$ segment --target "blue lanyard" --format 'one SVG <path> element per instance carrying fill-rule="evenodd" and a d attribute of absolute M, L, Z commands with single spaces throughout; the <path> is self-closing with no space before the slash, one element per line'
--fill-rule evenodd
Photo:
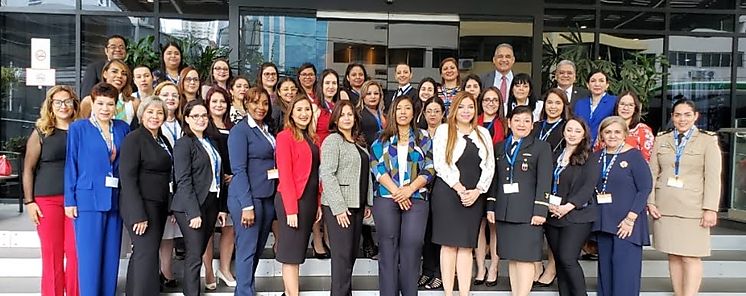
<path fill-rule="evenodd" d="M 552 188 L 552 195 L 556 195 L 558 191 L 558 187 L 560 180 L 560 176 L 566 167 L 562 165 L 562 160 L 564 157 L 565 153 L 564 149 L 561 154 L 557 159 L 557 165 L 553 173 L 553 178 L 554 180 Z"/>
<path fill-rule="evenodd" d="M 550 126 L 549 130 L 547 130 L 544 134 L 544 130 L 547 124 L 546 120 L 542 122 L 542 126 L 540 131 L 539 134 L 539 139 L 542 141 L 546 141 L 549 136 L 552 132 L 563 120 L 561 119 L 556 122 Z"/>
<path fill-rule="evenodd" d="M 493 129 L 494 123 L 497 119 L 497 117 L 495 117 L 486 128 L 490 133 L 493 133 Z"/>
<path fill-rule="evenodd" d="M 675 151 L 674 174 L 677 179 L 679 175 L 680 163 L 683 152 L 694 130 L 693 126 L 685 135 L 682 141 L 680 143 L 678 139 L 679 134 L 678 130 L 674 130 L 674 141 L 678 143 L 676 143 Z"/>
<path fill-rule="evenodd" d="M 513 141 L 512 135 L 508 140 L 506 140 L 504 145 L 505 147 L 505 151 L 506 159 L 509 165 L 509 182 L 513 184 L 513 173 L 514 169 L 515 161 L 520 150 L 522 143 L 522 138 L 518 140 L 517 144 L 513 153 L 511 155 L 510 151 L 510 147 Z"/>
<path fill-rule="evenodd" d="M 220 187 L 220 161 L 217 152 L 213 146 L 210 140 L 206 138 L 202 138 L 204 139 L 199 139 L 203 146 L 207 146 L 205 148 L 209 148 L 211 149 L 206 149 L 210 155 L 212 160 L 213 164 L 215 183 L 218 188 L 219 191 Z"/>
<path fill-rule="evenodd" d="M 377 111 L 377 116 L 378 117 L 374 116 L 377 124 L 378 131 L 382 130 L 383 128 L 381 117 L 381 112 L 379 111 L 381 110 Z"/>
<path fill-rule="evenodd" d="M 624 145 L 620 145 L 615 151 L 614 155 L 607 164 L 607 149 L 604 149 L 601 154 L 602 166 L 601 178 L 603 183 L 601 192 L 605 193 L 607 188 L 608 178 L 610 171 L 614 164 L 616 159 Z"/>
<path fill-rule="evenodd" d="M 164 122 L 163 126 L 165 126 L 167 130 L 168 130 L 172 137 L 174 144 L 178 138 L 177 137 L 176 129 L 174 127 L 173 129 L 169 126 L 168 122 Z M 178 124 L 175 120 L 174 123 L 174 124 Z"/>
<path fill-rule="evenodd" d="M 160 136 L 156 138 L 156 142 L 163 148 L 166 153 L 168 153 L 168 154 L 172 161 L 173 161 L 173 156 L 171 152 L 166 145 L 162 138 Z"/>
<path fill-rule="evenodd" d="M 111 156 L 113 152 L 114 146 L 115 137 L 113 131 L 114 120 L 110 120 L 109 128 L 109 132 L 111 136 L 111 141 L 107 141 L 103 131 L 101 127 L 97 121 L 92 117 L 88 120 L 90 120 L 92 124 L 96 127 L 106 145 L 108 154 L 108 158 L 110 165 L 110 170 L 109 175 L 112 176 L 114 170 L 113 165 L 113 161 L 111 160 Z"/>

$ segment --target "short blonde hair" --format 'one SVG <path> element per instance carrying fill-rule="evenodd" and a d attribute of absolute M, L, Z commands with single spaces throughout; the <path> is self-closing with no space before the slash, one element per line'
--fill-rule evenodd
<path fill-rule="evenodd" d="M 625 137 L 629 135 L 629 128 L 626 122 L 622 117 L 618 116 L 609 116 L 602 121 L 599 126 L 598 135 L 598 141 L 602 140 L 602 134 L 605 129 L 614 124 L 618 124 L 622 127 L 622 131 L 624 132 Z"/>
<path fill-rule="evenodd" d="M 168 113 L 165 102 L 159 97 L 154 95 L 153 96 L 149 96 L 143 99 L 139 105 L 137 111 L 136 109 L 136 114 L 138 119 L 142 119 L 142 116 L 146 109 L 152 105 L 160 105 L 163 111 L 164 115 L 168 114 Z"/>

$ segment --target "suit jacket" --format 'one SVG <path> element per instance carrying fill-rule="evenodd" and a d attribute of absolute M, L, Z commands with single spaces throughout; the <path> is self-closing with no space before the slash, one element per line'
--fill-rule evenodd
<path fill-rule="evenodd" d="M 552 168 L 552 153 L 548 143 L 526 136 L 523 140 L 517 157 L 513 171 L 513 182 L 519 183 L 519 193 L 505 194 L 503 184 L 509 183 L 509 166 L 505 152 L 505 141 L 511 141 L 510 136 L 504 141 L 495 145 L 496 171 L 490 191 L 487 210 L 495 212 L 495 216 L 498 221 L 517 223 L 530 223 L 532 216 L 547 216 L 548 206 L 536 202 L 549 202 L 546 194 L 551 191 Z"/>
<path fill-rule="evenodd" d="M 119 199 L 119 188 L 105 187 L 106 177 L 111 173 L 113 177 L 119 178 L 119 162 L 122 142 L 129 131 L 129 127 L 126 122 L 119 120 L 113 120 L 113 139 L 117 152 L 114 161 L 110 162 L 110 155 L 106 143 L 98 129 L 87 119 L 80 119 L 71 124 L 68 130 L 64 186 L 65 206 L 77 206 L 79 211 L 109 211 L 118 209 Z"/>
<path fill-rule="evenodd" d="M 606 93 L 601 99 L 594 112 L 591 115 L 591 96 L 587 97 L 578 101 L 575 106 L 574 113 L 577 117 L 583 118 L 590 127 L 591 135 L 591 139 L 594 144 L 598 134 L 598 129 L 602 120 L 612 115 L 613 115 L 617 97 L 610 94 Z"/>
<path fill-rule="evenodd" d="M 679 178 L 684 185 L 683 189 L 667 186 L 668 179 L 674 177 L 675 149 L 674 133 L 670 131 L 661 133 L 656 138 L 650 163 L 653 179 L 654 189 L 649 196 L 648 203 L 655 204 L 663 215 L 690 218 L 701 218 L 704 210 L 718 211 L 721 194 L 721 180 L 722 156 L 717 137 L 715 133 L 695 129 L 685 147 L 680 162 Z"/>
<path fill-rule="evenodd" d="M 196 137 L 185 136 L 176 141 L 174 148 L 174 170 L 176 182 L 175 191 L 171 207 L 172 211 L 185 213 L 186 217 L 191 220 L 201 215 L 200 208 L 206 201 L 214 176 L 213 170 L 210 157 L 205 149 Z M 222 177 L 219 180 L 218 188 L 220 188 L 223 182 Z M 220 168 L 220 175 L 222 176 L 222 168 Z"/>
<path fill-rule="evenodd" d="M 293 137 L 293 132 L 289 129 L 285 129 L 277 135 L 276 152 L 276 158 L 279 175 L 279 181 L 278 190 L 281 196 L 285 210 L 287 215 L 298 214 L 298 200 L 301 198 L 310 175 L 312 162 L 312 151 L 306 140 L 296 141 Z"/>
<path fill-rule="evenodd" d="M 120 213 L 126 225 L 130 225 L 148 220 L 144 200 L 165 203 L 170 201 L 170 184 L 172 180 L 172 149 L 165 137 L 159 133 L 159 136 L 170 152 L 166 152 L 146 128 L 141 127 L 128 134 L 122 145 L 121 164 L 119 169 L 120 179 L 122 186 L 120 202 Z"/>
<path fill-rule="evenodd" d="M 551 150 L 552 148 L 553 153 L 559 151 L 560 154 L 562 151 L 564 140 L 563 131 L 567 120 L 562 120 L 551 132 L 545 141 L 549 143 Z M 537 139 L 540 137 L 545 120 L 534 122 L 532 131 L 530 136 Z M 547 124 L 547 132 L 551 128 L 551 124 Z"/>
<path fill-rule="evenodd" d="M 366 205 L 360 205 L 360 178 L 362 165 L 360 155 L 357 144 L 347 142 L 339 133 L 332 133 L 323 143 L 321 149 L 321 158 L 319 172 L 320 179 L 324 190 L 322 194 L 321 203 L 330 207 L 332 214 L 337 215 L 345 212 L 350 208 L 362 208 Z M 369 171 L 362 172 L 368 177 L 367 200 L 368 205 L 372 206 L 373 200 L 373 186 Z M 369 159 L 369 155 L 365 147 L 359 147 L 367 154 L 366 161 Z"/>
<path fill-rule="evenodd" d="M 394 90 L 388 95 L 387 95 L 384 101 L 384 108 L 385 114 L 388 114 L 389 110 L 390 107 L 394 100 L 397 98 L 398 88 Z M 410 84 L 410 88 L 402 95 L 407 96 L 408 96 L 414 100 L 419 100 L 418 95 L 418 91 L 414 85 Z"/>
<path fill-rule="evenodd" d="M 270 198 L 274 196 L 276 187 L 276 179 L 268 179 L 268 170 L 275 168 L 275 149 L 257 125 L 250 126 L 248 122 L 250 115 L 242 119 L 237 125 L 232 128 L 228 140 L 229 155 L 233 176 L 228 191 L 228 198 L 231 203 L 238 202 L 241 209 L 252 207 L 255 199 Z"/>
<path fill-rule="evenodd" d="M 592 153 L 583 165 L 568 165 L 561 174 L 556 195 L 562 197 L 562 205 L 570 203 L 576 207 L 560 219 L 549 217 L 547 221 L 550 225 L 561 226 L 567 225 L 571 223 L 589 223 L 595 221 L 598 215 L 596 203 L 594 203 L 595 189 L 599 175 L 599 170 L 598 157 Z M 554 154 L 554 159 L 556 160 L 561 154 L 563 149 L 559 149 Z M 557 164 L 555 160 L 554 167 L 555 169 Z"/>
<path fill-rule="evenodd" d="M 109 60 L 104 59 L 91 64 L 87 67 L 81 82 L 80 90 L 81 96 L 79 97 L 84 98 L 90 95 L 91 90 L 94 85 L 102 81 L 103 81 L 102 74 L 103 68 L 108 61 Z"/>
<path fill-rule="evenodd" d="M 591 96 L 590 92 L 585 88 L 583 87 L 574 85 L 572 88 L 572 92 L 570 97 L 568 98 L 570 101 L 571 112 L 574 112 L 575 106 L 577 102 L 581 99 L 586 98 Z"/>

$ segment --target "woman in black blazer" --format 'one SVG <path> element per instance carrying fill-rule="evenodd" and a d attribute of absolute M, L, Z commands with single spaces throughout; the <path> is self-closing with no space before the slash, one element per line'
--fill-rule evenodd
<path fill-rule="evenodd" d="M 571 118 L 567 120 L 563 133 L 565 148 L 556 150 L 554 154 L 556 160 L 554 166 L 552 188 L 548 201 L 551 215 L 548 219 L 545 229 L 548 242 L 555 257 L 559 290 L 560 295 L 586 295 L 586 290 L 584 274 L 582 268 L 578 262 L 578 255 L 591 230 L 592 224 L 597 215 L 596 208 L 593 202 L 594 191 L 598 176 L 598 160 L 592 155 L 589 127 L 581 119 Z"/>
<path fill-rule="evenodd" d="M 491 190 L 491 195 L 488 199 L 487 218 L 490 223 L 495 223 L 498 240 L 498 254 L 501 259 L 509 260 L 509 270 L 512 295 L 529 295 L 535 275 L 534 262 L 542 261 L 543 231 L 541 225 L 545 222 L 548 209 L 547 196 L 551 189 L 552 155 L 549 144 L 534 138 L 530 134 L 533 124 L 533 114 L 530 106 L 518 106 L 510 113 L 509 120 L 510 136 L 495 146 L 496 171 Z"/>
<path fill-rule="evenodd" d="M 121 148 L 119 173 L 122 186 L 120 202 L 120 212 L 134 247 L 128 266 L 126 291 L 127 295 L 159 295 L 159 248 L 169 210 L 168 206 L 172 181 L 172 149 L 165 137 L 159 131 L 165 119 L 166 109 L 165 104 L 159 97 L 148 97 L 138 106 L 137 117 L 141 119 L 141 126 L 126 136 Z"/>
<path fill-rule="evenodd" d="M 209 238 L 212 236 L 216 219 L 224 223 L 227 214 L 223 212 L 218 213 L 219 209 L 218 197 L 222 182 L 221 158 L 214 140 L 209 139 L 205 133 L 209 121 L 207 109 L 201 100 L 195 100 L 187 103 L 184 110 L 184 130 L 185 136 L 179 139 L 174 146 L 174 168 L 176 180 L 176 188 L 171 208 L 183 233 L 186 249 L 186 255 L 184 260 L 185 268 L 182 282 L 184 295 L 200 295 L 200 282 L 199 278 L 202 261 L 202 255 L 206 249 Z"/>

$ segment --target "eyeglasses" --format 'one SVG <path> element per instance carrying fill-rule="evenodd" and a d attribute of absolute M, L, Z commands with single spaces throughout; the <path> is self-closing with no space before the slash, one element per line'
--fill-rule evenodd
<path fill-rule="evenodd" d="M 300 76 L 303 77 L 312 77 L 316 75 L 312 73 L 311 73 L 301 73 Z"/>
<path fill-rule="evenodd" d="M 74 106 L 74 102 L 72 99 L 68 99 L 66 100 L 53 100 L 52 103 L 53 107 L 58 108 L 60 108 L 63 104 L 67 106 L 68 107 L 72 107 Z"/>
<path fill-rule="evenodd" d="M 495 98 L 488 98 L 490 99 L 485 98 L 483 101 L 483 102 L 488 103 L 499 103 L 500 101 L 499 99 Z"/>
<path fill-rule="evenodd" d="M 213 70 L 215 71 L 219 71 L 226 72 L 230 70 L 228 67 L 214 67 Z"/>
<path fill-rule="evenodd" d="M 121 45 L 117 46 L 118 45 L 108 45 L 106 48 L 110 50 L 125 50 L 125 46 Z"/>
<path fill-rule="evenodd" d="M 558 73 L 557 74 L 561 76 L 566 75 L 575 75 L 575 72 L 571 71 L 558 71 Z"/>
<path fill-rule="evenodd" d="M 623 108 L 631 108 L 633 109 L 637 106 L 634 103 L 630 104 L 620 103 L 619 106 Z"/>
<path fill-rule="evenodd" d="M 277 73 L 272 72 L 269 72 L 261 74 L 266 77 L 270 77 L 277 76 Z"/>
<path fill-rule="evenodd" d="M 187 84 L 188 83 L 194 82 L 197 83 L 200 81 L 199 77 L 188 77 L 184 78 L 184 80 Z"/>
<path fill-rule="evenodd" d="M 201 114 L 197 114 L 189 115 L 190 118 L 196 121 L 202 119 L 202 120 L 206 120 L 208 119 L 208 115 L 207 113 L 203 113 Z"/>

